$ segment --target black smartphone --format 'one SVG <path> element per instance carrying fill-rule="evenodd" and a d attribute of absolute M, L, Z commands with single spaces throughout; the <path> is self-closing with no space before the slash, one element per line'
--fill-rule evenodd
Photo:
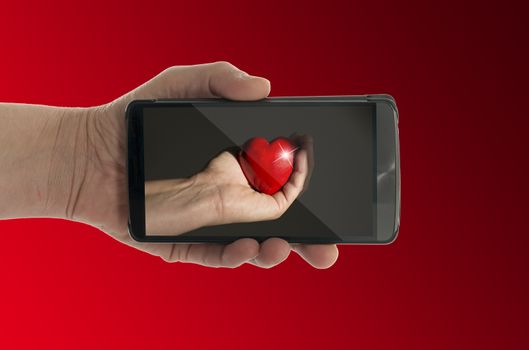
<path fill-rule="evenodd" d="M 400 178 L 398 113 L 395 101 L 390 95 L 287 97 L 270 98 L 250 102 L 219 99 L 169 100 L 139 100 L 129 103 L 126 112 L 126 124 L 128 139 L 129 232 L 133 239 L 143 242 L 199 243 L 204 242 L 228 243 L 240 238 L 249 237 L 262 241 L 270 237 L 279 237 L 293 243 L 390 243 L 396 238 L 400 219 Z M 261 199 L 286 195 L 288 191 L 295 192 L 295 199 L 291 199 L 286 210 L 276 217 L 256 220 L 241 219 L 195 227 L 187 232 L 172 233 L 171 226 L 160 230 L 157 224 L 160 219 L 154 205 L 149 204 L 153 194 L 161 188 L 158 184 L 171 184 L 195 177 L 208 169 L 209 163 L 223 152 L 229 152 L 234 158 L 228 161 L 232 178 L 244 185 L 245 195 L 254 192 Z M 247 202 L 241 194 L 241 198 L 228 198 L 246 211 L 246 215 L 262 210 L 260 202 Z M 291 191 L 292 184 L 302 178 L 302 191 Z M 166 196 L 157 196 L 156 203 L 179 195 L 177 191 Z M 220 177 L 210 176 L 211 181 L 219 181 Z M 180 223 L 173 222 L 176 232 Z M 195 220 L 191 216 L 182 221 Z"/>

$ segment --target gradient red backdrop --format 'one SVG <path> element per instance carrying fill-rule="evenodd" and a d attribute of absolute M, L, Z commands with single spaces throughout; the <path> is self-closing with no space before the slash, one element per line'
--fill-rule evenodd
<path fill-rule="evenodd" d="M 325 272 L 312 269 L 293 254 L 283 265 L 266 271 L 248 265 L 235 270 L 206 268 L 178 263 L 172 265 L 118 243 L 93 227 L 71 222 L 48 219 L 0 221 L 0 348 L 100 349 L 235 348 L 367 348 L 371 349 L 528 348 L 528 208 L 527 153 L 529 149 L 527 7 L 509 0 L 489 6 L 479 1 L 349 1 L 185 2 L 156 0 L 119 2 L 99 1 L 27 1 L 3 3 L 0 12 L 0 101 L 76 106 L 100 104 L 116 98 L 171 65 L 227 60 L 252 74 L 264 75 L 272 81 L 272 96 L 295 95 L 390 93 L 396 98 L 400 111 L 402 166 L 402 224 L 399 239 L 390 246 L 341 246 L 338 264 Z"/>

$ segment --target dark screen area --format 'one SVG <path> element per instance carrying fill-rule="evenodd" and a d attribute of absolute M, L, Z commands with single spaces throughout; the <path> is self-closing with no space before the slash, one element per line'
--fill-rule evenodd
<path fill-rule="evenodd" d="M 232 237 L 257 236 L 278 236 L 288 238 L 310 237 L 338 240 L 347 236 L 373 236 L 376 222 L 375 141 L 375 106 L 368 104 L 330 104 L 309 105 L 304 103 L 254 106 L 235 104 L 208 104 L 145 108 L 143 113 L 144 143 L 144 167 L 145 181 L 186 178 L 203 170 L 210 160 L 225 149 L 239 146 L 252 137 L 263 137 L 270 141 L 280 136 L 287 137 L 295 133 L 310 135 L 313 139 L 313 169 L 307 189 L 279 219 L 269 221 L 233 224 L 205 227 L 186 233 L 186 236 L 216 236 L 220 235 Z M 145 222 L 149 223 L 149 214 L 147 210 Z M 146 232 L 147 235 L 156 235 L 156 232 Z"/>

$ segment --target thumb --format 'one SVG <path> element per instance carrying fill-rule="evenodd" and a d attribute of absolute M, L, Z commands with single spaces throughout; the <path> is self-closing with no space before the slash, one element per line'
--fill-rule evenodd
<path fill-rule="evenodd" d="M 220 61 L 212 63 L 187 66 L 172 66 L 137 88 L 115 100 L 112 104 L 123 110 L 132 100 L 141 99 L 172 98 L 203 98 L 220 97 L 235 100 L 257 100 L 267 97 L 270 91 L 270 82 L 264 78 L 250 75 L 227 62 Z"/>

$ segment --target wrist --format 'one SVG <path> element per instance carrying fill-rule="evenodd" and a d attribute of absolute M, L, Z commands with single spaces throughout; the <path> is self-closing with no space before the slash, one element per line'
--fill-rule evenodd
<path fill-rule="evenodd" d="M 215 200 L 214 191 L 203 182 L 200 175 L 195 175 L 187 179 L 177 179 L 157 181 L 146 181 L 145 202 L 146 230 L 148 235 L 178 235 L 202 227 L 211 225 L 215 223 L 217 218 L 215 207 Z"/>
<path fill-rule="evenodd" d="M 198 193 L 197 198 L 197 202 L 201 204 L 200 206 L 204 212 L 203 226 L 207 226 L 223 224 L 226 223 L 223 221 L 224 213 L 224 204 L 222 200 L 221 190 L 216 183 L 215 176 L 203 171 L 201 171 L 190 178 L 193 183 L 194 191 Z"/>
<path fill-rule="evenodd" d="M 70 204 L 71 194 L 78 184 L 73 174 L 80 172 L 83 162 L 74 155 L 82 149 L 81 132 L 80 127 L 83 123 L 84 109 L 66 108 L 16 104 L 0 104 L 0 117 L 3 127 L 0 133 L 0 146 L 4 149 L 0 154 L 0 193 L 3 197 L 0 207 L 0 218 L 32 217 L 36 216 L 67 217 L 71 211 Z"/>

